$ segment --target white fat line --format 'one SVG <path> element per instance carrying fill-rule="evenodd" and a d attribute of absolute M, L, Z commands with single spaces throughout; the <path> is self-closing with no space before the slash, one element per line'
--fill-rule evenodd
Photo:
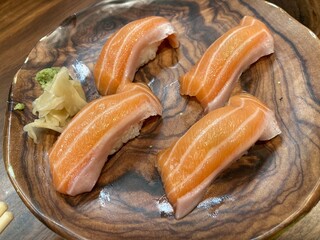
<path fill-rule="evenodd" d="M 266 30 L 262 29 L 244 42 L 236 49 L 234 54 L 230 57 L 224 65 L 215 79 L 215 80 L 212 87 L 211 85 L 207 94 L 200 100 L 202 101 L 209 97 L 210 96 L 216 85 L 219 81 L 227 68 L 229 67 L 230 63 L 231 62 L 236 58 L 241 49 L 242 49 L 246 46 L 248 42 L 252 42 L 250 41 L 255 38 Z M 203 82 L 206 82 L 208 73 L 209 71 L 209 67 L 208 70 L 206 72 Z M 227 81 L 230 80 L 229 78 Z M 211 65 L 211 62 L 210 63 Z"/>
<path fill-rule="evenodd" d="M 103 59 L 101 66 L 102 69 L 99 72 L 97 87 L 98 89 L 100 88 L 101 76 L 103 73 L 104 72 L 103 69 L 106 64 L 108 57 L 107 58 L 109 50 L 112 44 L 112 43 L 116 38 L 123 30 L 123 28 L 120 29 L 120 30 L 115 33 L 115 34 L 110 37 L 112 38 L 108 40 L 110 41 L 108 44 L 107 48 L 104 52 Z"/>
<path fill-rule="evenodd" d="M 264 23 L 257 19 L 251 17 L 250 26 L 252 26 L 256 24 L 257 23 L 263 26 L 262 27 L 265 31 L 266 29 L 267 36 L 268 34 L 270 38 L 273 38 L 269 31 L 267 27 Z M 250 17 L 246 16 L 244 18 L 248 19 Z M 247 25 L 248 25 L 249 21 L 248 23 L 241 23 Z"/>
<path fill-rule="evenodd" d="M 84 134 L 90 129 L 90 127 L 94 125 L 99 119 L 104 117 L 105 115 L 111 113 L 115 109 L 122 108 L 120 107 L 124 105 L 124 106 L 134 98 L 139 97 L 142 95 L 145 95 L 142 93 L 138 93 L 132 96 L 131 96 L 107 109 L 106 111 L 102 112 L 92 121 L 84 128 L 82 130 L 77 136 L 77 137 L 73 139 L 72 144 L 68 146 L 69 151 L 65 151 L 62 156 L 59 157 L 60 161 L 56 163 L 53 167 L 55 168 L 53 169 L 58 169 L 62 163 L 63 161 L 72 151 L 71 151 L 77 143 L 79 139 L 81 139 Z M 79 160 L 78 163 L 79 165 Z"/>
<path fill-rule="evenodd" d="M 237 135 L 239 134 L 239 133 L 245 125 L 249 124 L 251 121 L 255 119 L 255 117 L 258 115 L 260 108 L 256 109 L 254 113 L 239 126 L 236 131 L 235 131 L 227 138 L 217 146 L 213 149 L 209 151 L 201 162 L 197 167 L 192 173 L 191 175 L 190 175 L 186 178 L 180 183 L 171 190 L 167 195 L 168 196 L 182 185 L 184 184 L 195 176 L 204 166 L 207 160 L 209 159 L 230 141 Z"/>
<path fill-rule="evenodd" d="M 272 111 L 269 108 L 256 98 L 251 96 L 252 95 L 246 94 L 242 94 L 241 97 L 242 100 L 252 102 L 259 106 L 262 111 L 266 114 L 268 114 Z"/>
<path fill-rule="evenodd" d="M 247 25 L 241 26 L 242 25 L 235 27 L 234 31 L 225 39 L 220 43 L 218 48 L 211 54 L 213 54 L 211 58 L 210 63 L 207 65 L 205 66 L 209 66 L 211 65 L 213 60 L 218 53 L 221 48 L 225 43 L 227 41 L 235 34 L 241 30 L 250 26 L 252 25 Z M 202 62 L 204 59 L 204 55 L 200 60 L 192 77 L 188 83 L 187 92 L 188 93 L 190 89 L 191 85 L 191 83 L 194 79 L 198 72 L 200 67 L 202 66 Z M 201 86 L 198 90 L 194 95 L 198 94 L 200 90 L 203 86 L 205 81 L 202 81 L 202 85 Z M 207 51 L 211 48 L 209 46 L 209 48 Z M 221 38 L 223 36 L 222 34 Z M 218 38 L 217 42 L 219 40 Z"/>
<path fill-rule="evenodd" d="M 225 39 L 224 40 L 219 46 L 219 47 L 214 53 L 211 57 L 210 60 L 209 64 L 205 65 L 207 66 L 207 69 L 203 78 L 201 86 L 195 94 L 196 96 L 199 92 L 204 86 L 206 82 L 208 73 L 211 69 L 212 62 L 213 63 L 216 59 L 216 55 L 221 52 L 220 49 L 227 44 L 228 41 L 235 35 L 240 32 L 244 29 L 251 27 L 246 25 L 245 26 L 241 26 L 239 27 L 233 32 Z"/>
<path fill-rule="evenodd" d="M 178 169 L 185 161 L 187 155 L 193 148 L 196 144 L 212 126 L 217 124 L 243 107 L 243 102 L 242 100 L 242 104 L 232 110 L 226 114 L 216 119 L 199 133 L 198 135 L 193 141 L 191 145 L 189 145 L 187 149 L 180 159 L 180 161 L 177 167 L 171 172 L 166 176 L 165 180 L 167 179 L 178 170 Z M 167 164 L 170 160 L 171 157 L 174 153 L 175 149 L 179 146 L 179 142 L 182 141 L 182 140 L 184 136 L 182 136 L 175 144 L 170 152 L 170 154 L 167 158 L 165 162 L 163 163 L 163 167 L 167 165 Z"/>
<path fill-rule="evenodd" d="M 158 18 L 156 17 L 150 17 L 150 18 L 146 20 L 141 22 L 135 26 L 134 27 L 126 36 L 122 42 L 122 44 L 118 50 L 117 49 L 117 54 L 113 62 L 114 63 L 112 73 L 111 81 L 113 81 L 115 73 L 118 67 L 118 61 L 119 57 L 123 54 L 122 49 L 125 47 L 123 46 L 127 46 L 127 40 L 134 34 L 139 31 L 141 31 L 141 28 L 148 24 L 148 23 L 153 21 Z M 106 87 L 105 93 L 108 91 L 110 84 Z"/>
<path fill-rule="evenodd" d="M 70 128 L 74 126 L 77 122 L 76 120 L 80 118 L 84 115 L 86 115 L 88 110 L 96 105 L 97 105 L 104 101 L 104 98 L 102 97 L 88 104 L 80 111 L 73 117 L 71 122 L 68 124 L 67 128 Z M 61 135 L 59 137 L 57 141 L 60 139 L 65 138 L 63 137 L 67 134 L 66 132 L 68 131 L 63 131 Z M 50 152 L 54 152 L 57 147 L 57 144 L 54 144 L 54 145 Z"/>
<path fill-rule="evenodd" d="M 141 83 L 132 83 L 130 87 L 131 88 L 122 92 L 131 91 L 137 90 L 138 91 L 142 91 L 147 95 L 151 102 L 153 102 L 155 106 L 159 106 L 162 112 L 162 107 L 160 102 L 158 98 L 153 94 L 151 90 L 148 86 L 144 85 Z"/>
<path fill-rule="evenodd" d="M 68 175 L 72 175 L 83 162 L 83 161 L 86 157 L 89 154 L 95 149 L 98 147 L 99 143 L 104 142 L 108 142 L 108 139 L 114 137 L 115 133 L 117 133 L 120 127 L 124 126 L 131 121 L 131 118 L 127 117 L 122 119 L 117 123 L 117 126 L 119 127 L 114 127 L 110 129 L 110 131 L 107 136 L 103 135 L 99 140 L 88 153 L 81 158 L 74 166 L 73 168 L 68 171 Z M 138 110 L 134 112 L 134 117 L 138 116 L 142 113 L 144 113 L 145 109 L 141 106 Z M 66 181 L 68 181 L 68 179 L 66 176 L 60 183 L 58 187 L 58 189 L 65 184 Z M 136 97 L 140 97 L 138 96 L 143 94 L 140 94 Z M 144 102 L 143 105 L 147 103 L 145 102 Z M 72 178 L 71 182 L 73 180 Z"/>
<path fill-rule="evenodd" d="M 256 22 L 258 21 L 256 19 L 251 17 L 246 16 L 242 19 L 241 24 L 242 26 L 245 25 L 251 26 L 254 25 L 255 21 Z M 246 20 L 248 19 L 251 21 Z"/>

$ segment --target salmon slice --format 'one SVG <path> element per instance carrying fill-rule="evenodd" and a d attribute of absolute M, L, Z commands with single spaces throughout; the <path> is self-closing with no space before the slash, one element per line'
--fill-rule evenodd
<path fill-rule="evenodd" d="M 162 107 L 158 99 L 152 93 L 146 85 L 132 83 L 125 86 L 120 93 L 108 96 L 102 97 L 87 104 L 72 120 L 56 141 L 49 154 L 49 159 L 54 188 L 59 192 L 73 196 L 85 192 L 91 191 L 95 184 L 107 159 L 107 156 L 112 154 L 118 150 L 125 142 L 139 135 L 143 121 L 151 116 L 162 114 Z"/>
<path fill-rule="evenodd" d="M 281 132 L 275 119 L 273 112 L 256 98 L 248 94 L 240 94 L 230 98 L 228 105 L 210 112 L 197 122 L 175 143 L 170 147 L 159 154 L 157 160 L 157 164 L 168 200 L 172 205 L 175 211 L 175 217 L 178 219 L 183 217 L 193 210 L 202 199 L 206 190 L 216 176 L 228 166 L 234 160 L 239 158 L 258 140 L 264 140 L 273 138 Z"/>
<path fill-rule="evenodd" d="M 253 63 L 263 56 L 268 55 L 274 52 L 274 41 L 270 31 L 261 21 L 249 16 L 245 16 L 241 21 L 239 25 L 231 29 L 215 41 L 206 51 L 196 65 L 195 65 L 184 75 L 180 79 L 180 91 L 182 95 L 195 96 L 207 112 L 217 108 L 223 106 L 230 96 L 236 82 L 244 70 L 245 70 Z"/>
<path fill-rule="evenodd" d="M 106 42 L 99 56 L 94 69 L 94 76 L 96 85 L 98 90 L 101 95 L 107 95 L 116 93 L 117 89 L 128 82 L 132 82 L 136 71 L 141 66 L 145 64 L 149 61 L 155 58 L 158 47 L 166 37 L 173 48 L 177 48 L 179 44 L 176 33 L 176 31 L 171 23 L 165 18 L 157 16 L 151 16 L 131 22 L 124 26 L 111 36 Z"/>

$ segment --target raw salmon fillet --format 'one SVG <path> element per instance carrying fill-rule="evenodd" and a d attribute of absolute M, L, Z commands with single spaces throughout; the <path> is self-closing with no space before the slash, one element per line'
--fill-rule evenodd
<path fill-rule="evenodd" d="M 180 91 L 182 95 L 195 96 L 207 112 L 222 106 L 227 102 L 235 85 L 241 74 L 245 70 L 253 63 L 263 56 L 268 55 L 274 52 L 274 41 L 270 31 L 261 21 L 249 16 L 245 16 L 241 21 L 239 25 L 231 29 L 215 41 L 206 51 L 196 65 L 195 65 L 184 75 L 180 79 Z"/>
<path fill-rule="evenodd" d="M 49 154 L 49 159 L 54 188 L 59 192 L 73 196 L 85 192 L 91 191 L 95 184 L 108 157 L 120 148 L 127 141 L 139 135 L 143 121 L 151 116 L 162 114 L 162 107 L 159 101 L 153 94 L 148 87 L 138 83 L 135 84 L 131 83 L 125 86 L 120 93 L 102 97 L 87 104 L 72 120 L 56 141 Z"/>
<path fill-rule="evenodd" d="M 158 47 L 166 37 L 172 47 L 177 48 L 179 44 L 176 33 L 176 31 L 171 23 L 165 18 L 157 16 L 151 16 L 131 22 L 124 26 L 111 36 L 106 42 L 99 56 L 94 69 L 94 76 L 96 85 L 98 90 L 101 95 L 107 95 L 116 93 L 118 88 L 128 82 L 132 82 L 136 71 L 141 66 L 145 64 L 149 61 L 155 58 Z"/>
<path fill-rule="evenodd" d="M 157 164 L 168 200 L 172 205 L 175 211 L 175 217 L 178 219 L 184 217 L 196 207 L 203 197 L 208 187 L 216 176 L 228 166 L 234 160 L 239 158 L 258 140 L 267 140 L 272 138 L 281 133 L 272 111 L 256 98 L 248 94 L 242 94 L 231 97 L 227 106 L 215 110 L 210 112 L 192 126 L 178 141 L 158 155 Z"/>

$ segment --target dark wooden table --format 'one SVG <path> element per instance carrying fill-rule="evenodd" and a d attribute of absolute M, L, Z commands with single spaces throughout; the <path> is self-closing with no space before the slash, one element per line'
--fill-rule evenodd
<path fill-rule="evenodd" d="M 96 0 L 55 0 L 51 1 L 43 0 L 17 0 L 13 1 L 7 0 L 1 0 L 0 6 L 0 105 L 1 118 L 0 119 L 0 132 L 1 140 L 3 135 L 4 119 L 10 86 L 14 75 L 23 63 L 28 54 L 40 38 L 44 36 L 53 30 L 67 17 L 97 2 Z M 0 239 L 62 239 L 58 235 L 53 232 L 38 220 L 26 207 L 20 199 L 9 179 L 5 169 L 2 155 L 3 149 L 1 143 L 0 148 L 0 201 L 5 201 L 14 215 L 14 219 L 4 232 L 0 235 Z M 315 3 L 318 1 L 298 0 L 272 0 L 272 2 L 286 9 L 290 14 L 301 22 L 309 27 L 320 37 L 320 3 Z M 278 239 L 306 239 L 311 240 L 320 239 L 320 202 L 309 213 L 280 235 Z"/>

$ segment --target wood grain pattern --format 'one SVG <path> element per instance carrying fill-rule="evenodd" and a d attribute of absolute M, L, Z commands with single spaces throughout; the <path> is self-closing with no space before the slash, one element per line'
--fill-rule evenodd
<path fill-rule="evenodd" d="M 0 2 L 0 71 L 1 78 L 0 85 L 0 110 L 1 114 L 0 121 L 0 134 L 1 138 L 0 153 L 0 199 L 8 203 L 14 214 L 14 219 L 0 236 L 0 239 L 62 239 L 48 228 L 34 216 L 24 204 L 19 197 L 10 181 L 4 165 L 3 150 L 3 135 L 5 115 L 7 107 L 8 94 L 15 74 L 20 67 L 31 50 L 39 40 L 42 37 L 54 30 L 65 18 L 85 8 L 98 1 L 94 0 L 54 0 L 50 1 L 42 0 L 35 1 L 31 0 L 18 0 L 14 1 L 6 0 Z"/>
<path fill-rule="evenodd" d="M 317 81 L 320 43 L 308 30 L 277 8 L 262 1 L 242 1 L 161 1 L 146 3 L 131 1 L 124 3 L 103 2 L 67 19 L 54 33 L 40 41 L 30 54 L 28 60 L 22 67 L 13 83 L 7 111 L 5 138 L 5 163 L 7 169 L 12 169 L 11 179 L 27 206 L 48 226 L 63 236 L 73 238 L 139 238 L 181 237 L 233 239 L 240 236 L 244 239 L 257 237 L 264 238 L 275 234 L 312 207 L 319 199 L 320 166 L 319 161 L 319 103 L 320 85 Z M 149 15 L 162 15 L 171 20 L 180 33 L 181 47 L 177 52 L 164 44 L 156 59 L 139 70 L 135 80 L 147 83 L 161 100 L 165 109 L 163 118 L 148 123 L 144 128 L 140 137 L 128 143 L 108 161 L 97 185 L 92 192 L 75 197 L 67 197 L 57 193 L 52 188 L 48 165 L 47 152 L 58 135 L 49 131 L 44 135 L 43 144 L 35 145 L 22 131 L 22 126 L 34 118 L 31 112 L 31 102 L 40 92 L 40 88 L 32 81 L 36 71 L 47 66 L 68 66 L 82 82 L 90 100 L 98 96 L 93 85 L 92 67 L 105 40 L 117 29 L 127 22 Z M 155 155 L 185 132 L 202 114 L 200 106 L 195 100 L 179 96 L 178 77 L 192 66 L 214 40 L 231 27 L 237 24 L 243 15 L 255 16 L 265 22 L 275 35 L 276 53 L 257 62 L 241 76 L 240 87 L 257 96 L 276 112 L 283 134 L 272 141 L 255 145 L 248 154 L 220 176 L 211 186 L 199 207 L 187 217 L 178 221 L 174 219 L 165 199 L 160 179 L 154 167 Z M 27 109 L 23 112 L 12 111 L 13 102 L 27 102 Z M 311 44 L 305 47 L 306 40 Z"/>
<path fill-rule="evenodd" d="M 273 3 L 285 10 L 288 14 L 292 16 L 310 29 L 318 36 L 320 35 L 320 24 L 319 26 L 320 18 L 320 2 L 316 0 L 297 0 L 293 1 L 281 0 L 269 0 L 269 2 Z"/>

